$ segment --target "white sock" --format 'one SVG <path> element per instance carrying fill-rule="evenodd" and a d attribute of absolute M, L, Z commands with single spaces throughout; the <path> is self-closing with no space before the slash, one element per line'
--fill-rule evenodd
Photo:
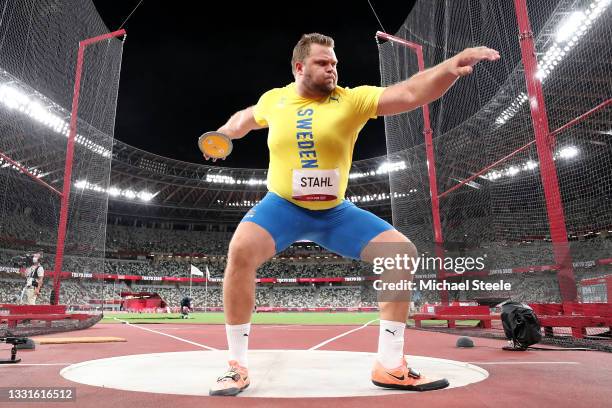
<path fill-rule="evenodd" d="M 399 367 L 402 363 L 403 355 L 405 323 L 385 320 L 380 320 L 378 350 L 377 359 L 386 369 L 393 369 Z"/>
<path fill-rule="evenodd" d="M 240 366 L 247 367 L 248 363 L 247 355 L 249 334 L 250 334 L 251 323 L 245 323 L 247 324 L 235 325 L 230 325 L 226 324 L 226 332 L 229 354 L 229 360 L 236 360 Z"/>

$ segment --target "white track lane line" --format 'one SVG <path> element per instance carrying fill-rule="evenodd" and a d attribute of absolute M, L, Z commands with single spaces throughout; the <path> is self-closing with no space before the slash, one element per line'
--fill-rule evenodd
<path fill-rule="evenodd" d="M 116 318 L 113 319 L 124 323 L 132 327 L 158 334 L 175 339 L 176 340 L 184 342 L 193 345 L 201 347 L 208 350 L 214 351 L 218 351 L 218 349 L 211 347 L 198 343 L 175 336 L 169 334 L 154 330 L 135 325 L 123 320 Z"/>
<path fill-rule="evenodd" d="M 357 328 L 348 331 L 334 337 L 316 345 L 308 349 L 309 350 L 315 350 L 335 340 L 345 336 L 354 332 L 362 329 L 374 322 L 380 320 L 378 319 L 374 319 Z"/>
<path fill-rule="evenodd" d="M 469 362 L 469 364 L 480 365 L 515 365 L 538 364 L 542 364 L 546 365 L 546 364 L 569 365 L 577 365 L 582 363 L 576 362 L 542 362 L 526 361 L 520 362 L 522 361 L 512 361 L 510 362 Z"/>

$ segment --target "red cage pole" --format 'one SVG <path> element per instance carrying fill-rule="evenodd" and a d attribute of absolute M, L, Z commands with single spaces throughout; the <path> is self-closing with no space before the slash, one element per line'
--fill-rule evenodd
<path fill-rule="evenodd" d="M 29 177 L 34 181 L 40 185 L 48 189 L 54 193 L 60 196 L 63 194 L 53 187 L 42 180 L 32 173 L 26 168 L 8 156 L 4 152 L 0 151 L 0 158 L 1 158 L 15 167 L 23 174 Z"/>
<path fill-rule="evenodd" d="M 583 114 L 573 119 L 567 123 L 563 125 L 550 134 L 554 136 L 564 131 L 573 126 L 592 115 L 598 112 L 608 106 L 612 104 L 612 98 L 609 98 Z"/>
<path fill-rule="evenodd" d="M 462 187 L 496 166 L 530 147 L 536 141 L 532 139 L 532 141 L 517 149 L 511 153 L 478 171 L 471 176 L 461 181 L 456 185 L 450 188 L 439 195 L 439 198 L 443 198 L 450 193 Z"/>
<path fill-rule="evenodd" d="M 519 41 L 521 50 L 531 114 L 540 166 L 540 174 L 544 190 L 547 212 L 555 262 L 559 266 L 558 279 L 562 301 L 574 301 L 578 298 L 567 234 L 564 212 L 553 155 L 554 137 L 549 131 L 546 107 L 543 94 L 541 81 L 536 77 L 537 65 L 533 35 L 530 25 L 526 0 L 514 0 L 516 14 L 519 30 Z"/>
<path fill-rule="evenodd" d="M 439 205 L 439 199 L 437 183 L 435 157 L 433 143 L 433 132 L 431 128 L 429 108 L 428 104 L 424 104 L 423 109 L 424 133 L 426 149 L 429 185 L 432 205 L 432 214 L 434 234 L 434 241 L 436 256 L 442 258 L 444 257 L 443 244 L 443 239 L 440 216 Z M 425 70 L 423 53 L 421 45 L 379 31 L 375 34 L 379 38 L 401 44 L 411 49 L 416 53 L 419 71 Z M 448 305 L 448 292 L 444 290 L 440 292 L 442 304 Z M 437 275 L 442 279 L 445 275 L 444 270 L 440 270 Z"/>
<path fill-rule="evenodd" d="M 109 39 L 126 35 L 126 31 L 123 29 L 117 31 L 90 38 L 79 42 L 76 69 L 69 134 L 66 152 L 66 157 L 64 177 L 63 190 L 61 197 L 60 219 L 59 221 L 54 273 L 54 281 L 53 290 L 55 294 L 53 301 L 55 305 L 59 304 L 59 299 L 61 275 L 68 217 L 69 202 L 71 187 L 71 180 L 74 152 L 74 146 L 77 128 L 78 110 L 83 61 L 85 48 L 90 45 L 96 43 Z"/>
<path fill-rule="evenodd" d="M 515 150 L 511 153 L 478 171 L 468 178 L 462 180 L 456 185 L 450 188 L 439 195 L 439 198 L 442 198 L 472 181 L 486 172 L 513 157 L 517 154 L 525 150 L 537 141 L 534 139 L 523 146 Z M 550 133 L 552 137 L 564 131 L 603 109 L 612 104 L 612 99 L 608 99 L 581 115 L 573 119 Z"/>

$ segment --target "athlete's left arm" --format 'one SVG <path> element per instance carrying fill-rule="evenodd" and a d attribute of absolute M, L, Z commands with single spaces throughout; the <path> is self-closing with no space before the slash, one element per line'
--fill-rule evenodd
<path fill-rule="evenodd" d="M 494 61 L 500 58 L 498 51 L 485 47 L 467 48 L 467 49 L 435 66 L 419 73 L 406 80 L 385 88 L 378 101 L 377 115 L 393 115 L 409 111 L 438 99 L 451 87 L 458 78 L 472 73 L 474 65 L 483 60 Z"/>

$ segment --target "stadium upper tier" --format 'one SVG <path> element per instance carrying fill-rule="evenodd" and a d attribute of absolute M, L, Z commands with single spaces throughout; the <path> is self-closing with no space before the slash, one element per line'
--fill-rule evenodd
<path fill-rule="evenodd" d="M 212 220 L 217 223 L 236 222 L 246 210 L 262 199 L 266 192 L 267 169 L 232 168 L 203 164 L 190 163 L 156 155 L 115 140 L 114 143 L 110 187 L 108 191 L 110 197 L 109 214 L 127 216 L 137 214 L 140 219 L 144 218 L 165 219 L 175 221 L 195 221 Z M 399 157 L 395 160 L 383 156 L 353 162 L 346 197 L 361 207 L 376 208 L 376 213 L 384 217 L 391 217 L 388 173 L 406 169 L 406 164 Z M 77 180 L 75 185 L 82 190 L 93 190 L 94 186 L 88 185 L 86 180 Z"/>

